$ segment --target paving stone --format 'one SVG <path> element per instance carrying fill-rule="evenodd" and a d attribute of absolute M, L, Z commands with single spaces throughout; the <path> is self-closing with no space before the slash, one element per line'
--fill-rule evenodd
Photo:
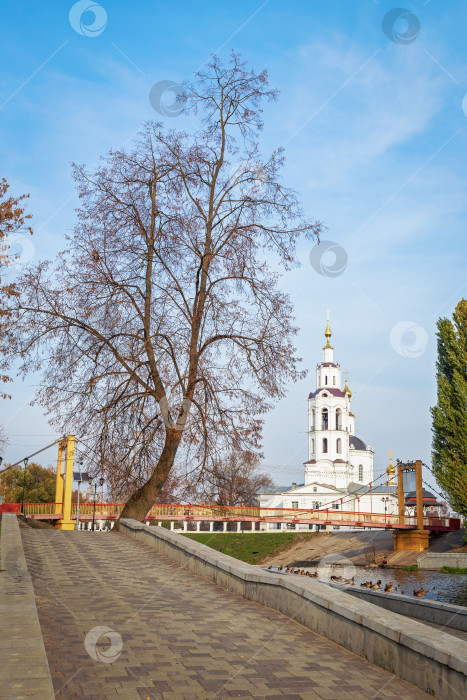
<path fill-rule="evenodd" d="M 396 697 L 400 700 L 424 700 L 430 697 L 410 684 L 388 673 L 276 612 L 239 597 L 187 571 L 143 544 L 116 533 L 69 532 L 31 529 L 22 531 L 25 553 L 34 588 L 40 623 L 57 699 L 76 697 L 170 700 L 194 700 L 245 697 L 291 700 L 359 700 L 365 698 Z M 91 632 L 96 627 L 110 628 L 113 638 L 104 637 L 96 644 Z"/>

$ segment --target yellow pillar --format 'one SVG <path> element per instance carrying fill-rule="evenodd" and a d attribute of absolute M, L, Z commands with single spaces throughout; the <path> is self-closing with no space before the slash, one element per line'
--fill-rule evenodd
<path fill-rule="evenodd" d="M 399 522 L 400 524 L 404 524 L 405 520 L 405 502 L 403 488 L 403 465 L 399 462 L 397 465 L 398 494 L 398 500 Z"/>
<path fill-rule="evenodd" d="M 71 503 L 73 476 L 74 454 L 74 445 L 75 439 L 73 435 L 68 435 L 66 443 L 65 463 L 64 466 L 65 468 L 63 490 L 63 519 L 59 520 L 56 525 L 57 529 L 66 530 L 73 530 L 75 525 L 74 521 L 71 520 Z"/>
<path fill-rule="evenodd" d="M 422 472 L 422 465 L 421 460 L 417 460 L 415 464 L 416 490 L 417 512 L 417 525 L 416 529 L 404 530 L 394 530 L 394 549 L 397 551 L 403 550 L 410 551 L 422 551 L 429 547 L 429 542 L 430 532 L 424 529 L 423 520 L 423 495 Z M 398 464 L 399 494 L 399 515 L 402 515 L 403 494 L 402 491 L 402 472 L 405 466 Z M 404 518 L 400 519 L 402 525 Z"/>
<path fill-rule="evenodd" d="M 424 527 L 423 518 L 423 495 L 422 472 L 422 465 L 421 460 L 417 460 L 415 464 L 416 488 L 416 497 L 417 519 L 417 531 L 423 531 Z"/>
<path fill-rule="evenodd" d="M 55 514 L 59 514 L 62 513 L 63 505 L 63 490 L 64 480 L 62 472 L 62 461 L 66 447 L 66 441 L 59 440 L 58 449 L 57 472 L 56 484 L 55 501 Z"/>

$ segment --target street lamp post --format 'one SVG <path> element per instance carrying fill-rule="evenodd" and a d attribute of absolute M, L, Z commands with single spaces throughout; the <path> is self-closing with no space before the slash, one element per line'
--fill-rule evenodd
<path fill-rule="evenodd" d="M 26 470 L 28 462 L 28 458 L 25 458 L 24 461 L 23 481 L 22 498 L 22 514 L 24 517 L 24 504 L 25 488 L 25 484 Z"/>
<path fill-rule="evenodd" d="M 98 481 L 96 480 L 94 484 L 94 489 L 93 510 L 93 514 L 92 525 L 91 530 L 94 531 L 95 529 L 95 512 L 96 502 L 97 490 L 98 482 L 102 488 L 103 485 L 105 480 L 103 476 L 101 476 Z M 91 484 L 93 480 L 91 477 L 88 482 Z"/>
<path fill-rule="evenodd" d="M 381 501 L 382 500 L 384 504 L 385 519 L 386 521 L 387 513 L 387 507 L 389 500 L 389 496 L 385 497 L 382 497 Z"/>
<path fill-rule="evenodd" d="M 79 471 L 77 475 L 78 477 L 78 486 L 77 503 L 76 522 L 75 529 L 79 531 L 79 526 L 80 504 L 80 485 L 83 480 L 82 468 L 83 466 L 83 459 L 81 458 L 78 463 L 79 465 Z"/>

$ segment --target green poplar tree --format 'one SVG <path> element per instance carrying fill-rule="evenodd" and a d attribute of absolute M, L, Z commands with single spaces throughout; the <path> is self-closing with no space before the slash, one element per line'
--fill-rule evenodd
<path fill-rule="evenodd" d="M 446 318 L 440 318 L 437 324 L 438 331 L 437 390 L 437 405 L 431 409 L 433 424 L 432 461 L 434 474 L 454 510 L 467 517 L 467 301 L 463 299 L 457 304 L 452 321 Z"/>

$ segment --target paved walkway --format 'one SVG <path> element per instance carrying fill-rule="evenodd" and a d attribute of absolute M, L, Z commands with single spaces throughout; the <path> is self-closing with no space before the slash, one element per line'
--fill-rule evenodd
<path fill-rule="evenodd" d="M 274 611 L 236 596 L 178 566 L 146 546 L 116 533 L 67 532 L 22 529 L 25 552 L 35 591 L 40 622 L 57 697 L 147 699 L 193 700 L 237 697 L 300 700 L 423 700 L 430 696 Z M 109 636 L 96 643 L 102 628 L 106 628 Z"/>

